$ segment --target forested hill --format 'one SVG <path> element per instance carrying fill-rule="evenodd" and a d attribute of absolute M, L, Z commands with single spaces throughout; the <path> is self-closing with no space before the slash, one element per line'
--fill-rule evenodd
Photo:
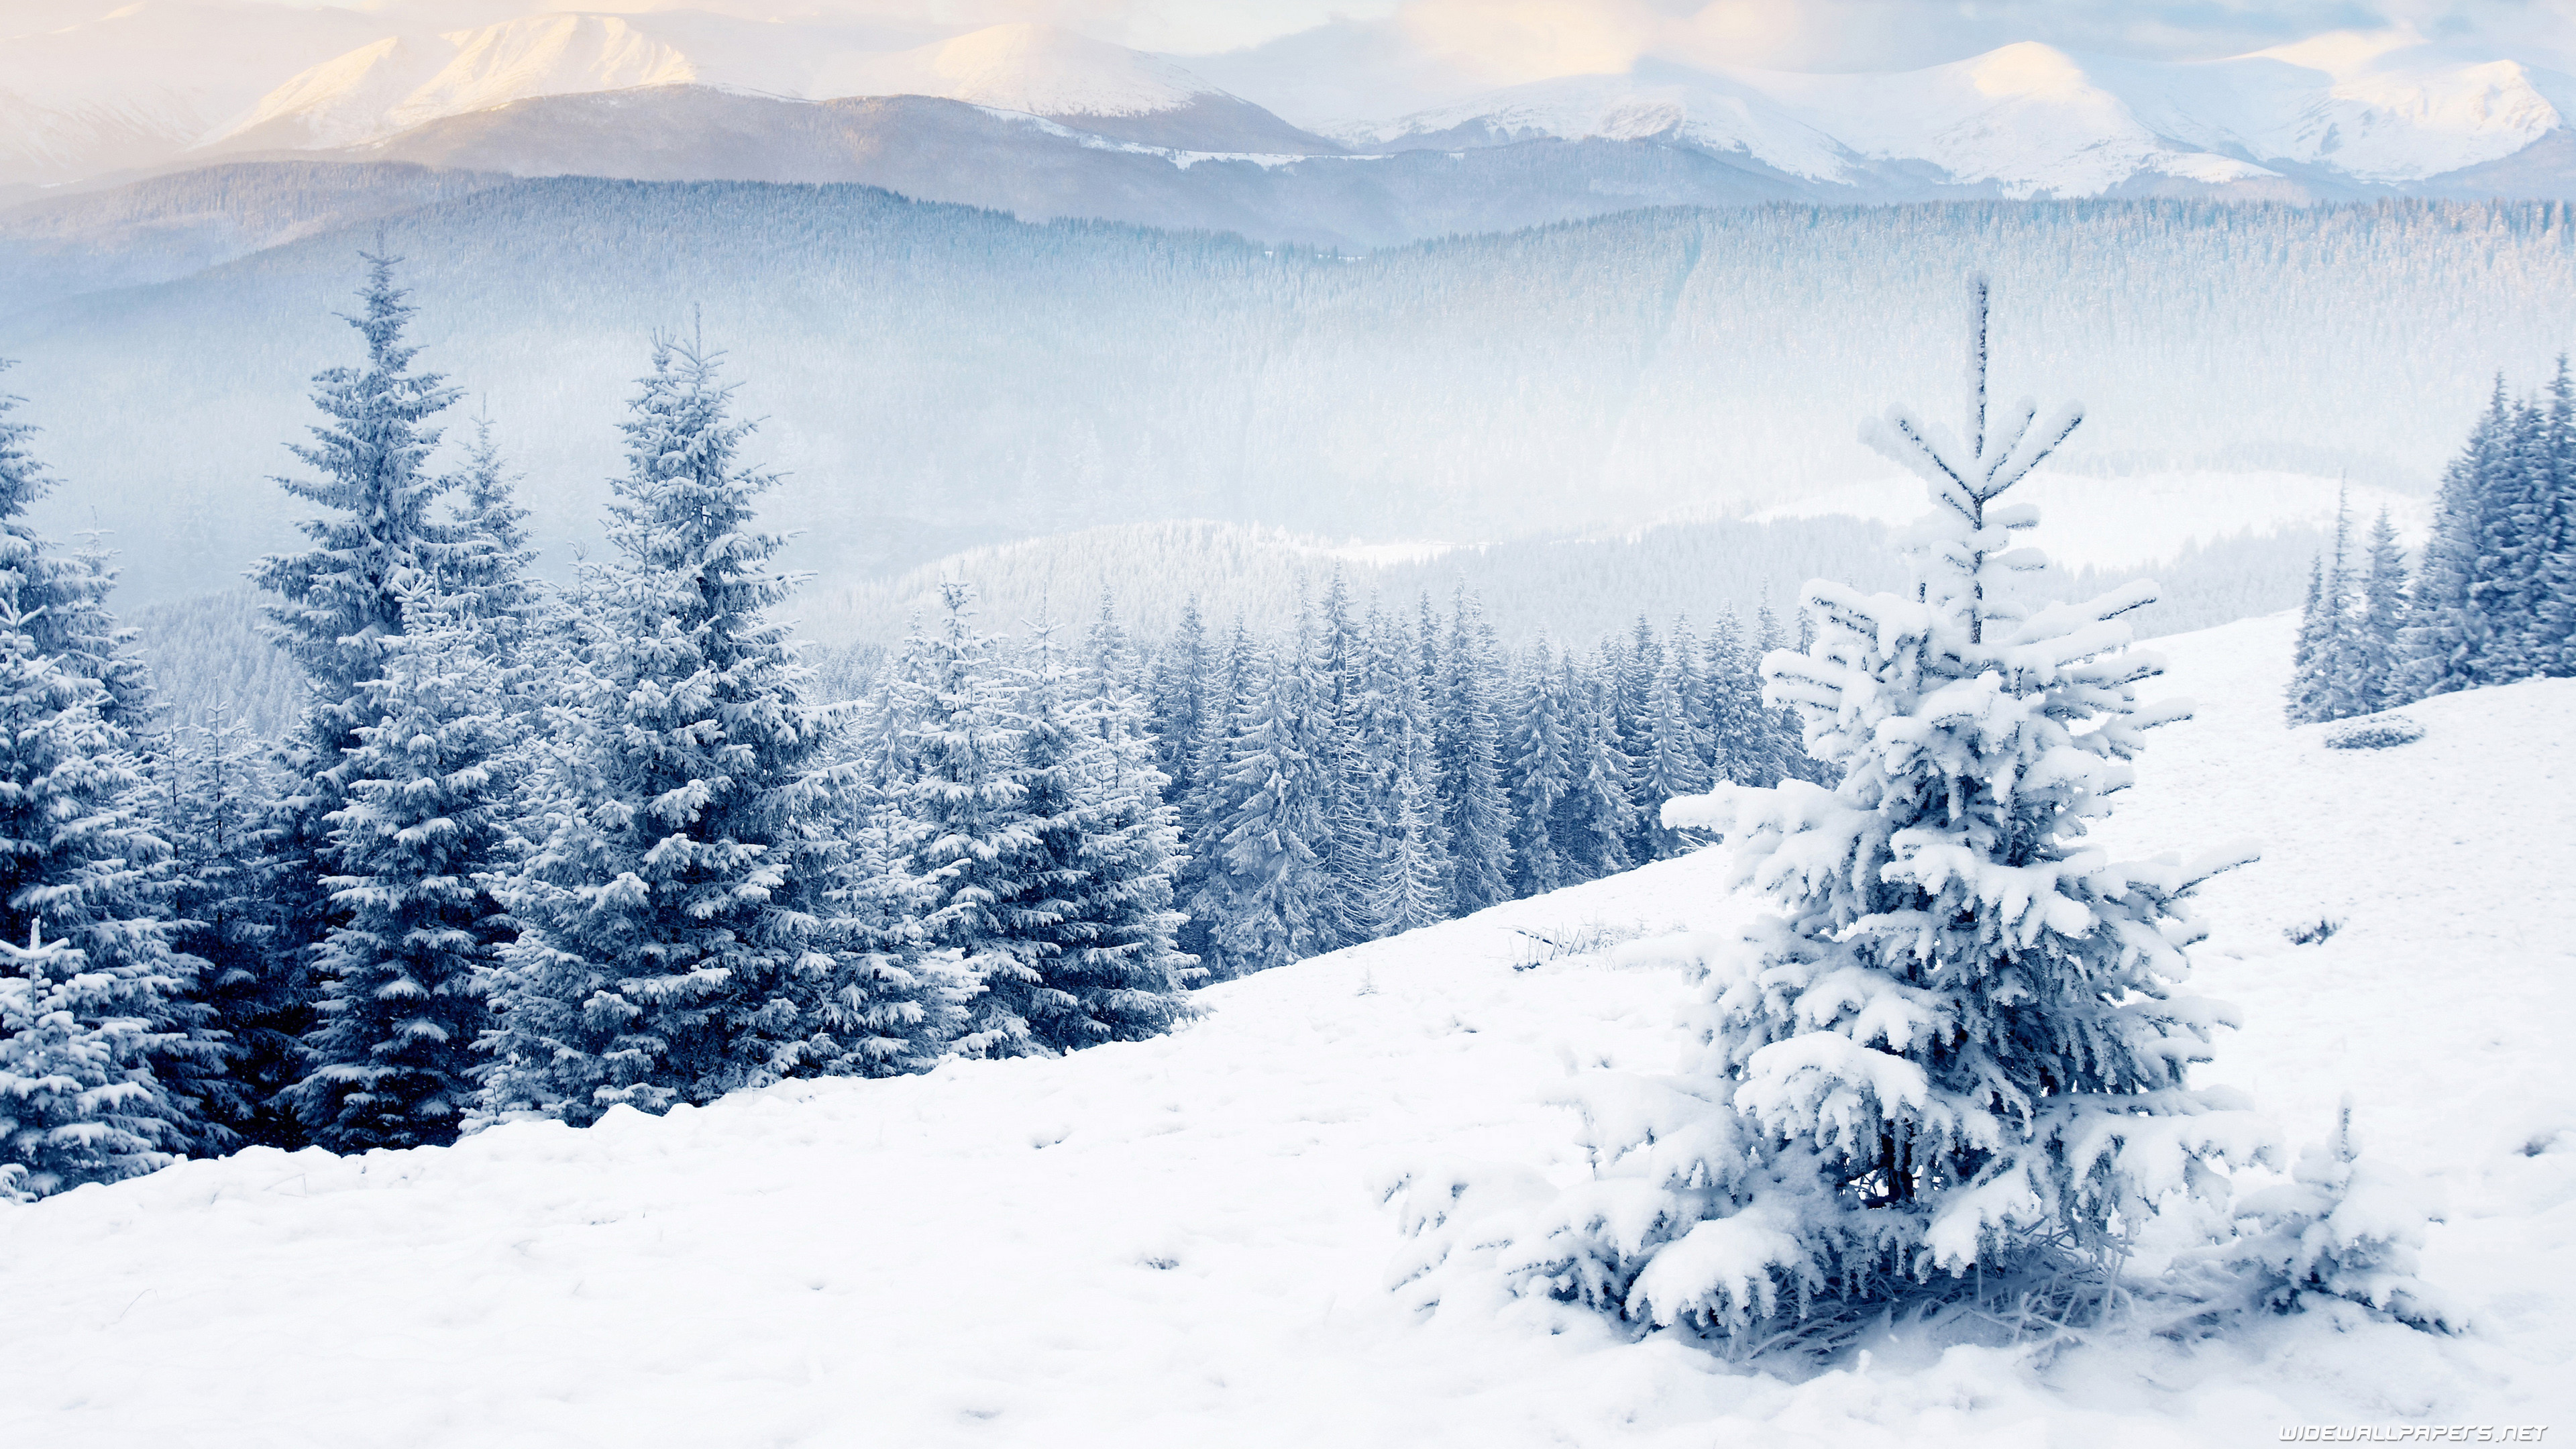
<path fill-rule="evenodd" d="M 2576 336 L 2576 234 L 2565 206 L 2398 203 L 2309 209 L 2154 202 L 1646 211 L 1501 236 L 1456 238 L 1356 258 L 1097 223 L 1032 224 L 859 187 L 552 179 L 497 184 L 348 223 L 162 284 L 78 296 L 0 318 L 0 352 L 68 487 L 46 504 L 46 527 L 113 529 L 136 601 L 228 585 L 250 557 L 285 544 L 292 510 L 269 479 L 308 420 L 307 378 L 351 358 L 341 311 L 379 228 L 414 290 L 425 362 L 470 390 L 520 468 L 554 567 L 592 527 L 618 447 L 614 424 L 654 329 L 696 326 L 729 352 L 760 456 L 792 473 L 774 516 L 804 531 L 796 560 L 839 574 L 907 565 L 973 542 L 1116 522 L 1195 516 L 1381 538 L 1492 539 L 1719 513 L 1882 472 L 1853 438 L 1853 420 L 1898 399 L 1953 396 L 1955 279 L 1975 267 L 1996 275 L 2003 395 L 2081 396 L 2091 416 L 2070 468 L 2275 467 L 2416 488 L 2428 483 L 2503 367 L 2527 382 Z"/>

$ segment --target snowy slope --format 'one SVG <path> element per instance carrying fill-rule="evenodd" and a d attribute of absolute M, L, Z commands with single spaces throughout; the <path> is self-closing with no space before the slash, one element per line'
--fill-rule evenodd
<path fill-rule="evenodd" d="M 203 147 L 318 148 L 351 145 L 439 118 L 481 110 L 526 98 L 689 83 L 701 78 L 690 58 L 617 16 L 557 14 L 531 17 L 433 37 L 388 37 L 304 71 L 259 100 L 248 112 L 203 140 Z"/>
<path fill-rule="evenodd" d="M 2260 835 L 2267 857 L 2208 891 L 2200 989 L 2241 1005 L 2247 1021 L 2209 1075 L 2253 1089 L 2294 1140 L 2320 1135 L 2336 1093 L 2355 1092 L 2368 1149 L 2433 1175 L 2451 1203 L 2426 1271 L 2470 1303 L 2480 1327 L 2463 1341 L 2281 1321 L 2230 1347 L 2076 1352 L 2043 1373 L 1998 1350 L 1877 1344 L 1871 1359 L 1800 1383 L 1730 1371 L 1676 1341 L 1624 1342 L 1579 1313 L 1458 1293 L 1427 1316 L 1387 1287 L 1405 1248 L 1381 1193 L 1398 1172 L 1467 1158 L 1567 1179 L 1582 1170 L 1573 1117 L 1555 1103 L 1577 1073 L 1667 1069 L 1685 982 L 1667 971 L 1550 954 L 1524 934 L 1726 925 L 1747 907 L 1712 890 L 1715 861 L 1692 857 L 1213 989 L 1208 1019 L 1171 1039 L 1051 1060 L 953 1067 L 916 1080 L 783 1087 L 657 1120 L 620 1112 L 596 1130 L 510 1126 L 454 1147 L 344 1159 L 257 1151 L 0 1214 L 0 1296 L 45 1310 L 0 1316 L 0 1389 L 15 1442 L 90 1446 L 979 1445 L 2195 1445 L 2264 1442 L 2297 1423 L 2563 1423 L 2576 1405 L 2576 1100 L 2560 1064 L 2576 1018 L 2563 920 L 2576 765 L 2563 731 L 2576 680 L 2529 684 L 2412 707 L 2428 737 L 2386 754 L 2333 752 L 2276 722 L 2290 628 L 2269 618 L 2170 641 L 2173 689 L 2205 701 L 2199 718 L 2161 734 L 2112 836 L 2140 853 Z M 2346 922 L 2324 945 L 2290 946 L 2282 928 L 2326 915 Z"/>

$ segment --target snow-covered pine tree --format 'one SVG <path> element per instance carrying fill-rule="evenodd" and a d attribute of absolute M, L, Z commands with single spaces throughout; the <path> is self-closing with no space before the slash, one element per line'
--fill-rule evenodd
<path fill-rule="evenodd" d="M 1580 669 L 1571 650 L 1567 652 L 1560 670 L 1574 728 L 1573 754 L 1578 766 L 1571 790 L 1560 803 L 1554 837 L 1575 880 L 1592 880 L 1623 871 L 1635 864 L 1626 847 L 1634 832 L 1628 778 L 1632 765 L 1616 744 L 1607 683 L 1598 674 Z"/>
<path fill-rule="evenodd" d="M 2404 695 L 2409 700 L 2494 683 L 2488 659 L 2496 624 L 2489 617 L 2482 550 L 2496 512 L 2497 477 L 2509 460 L 2511 416 L 2502 375 L 2497 376 L 2488 406 L 2461 454 L 2446 466 L 2436 503 L 2434 520 L 2401 636 L 2404 655 Z"/>
<path fill-rule="evenodd" d="M 1673 672 L 1682 715 L 1697 758 L 1703 785 L 1723 778 L 1723 762 L 1715 731 L 1715 692 L 1706 670 L 1704 649 L 1686 614 L 1675 619 L 1667 654 L 1667 668 Z"/>
<path fill-rule="evenodd" d="M 1511 766 L 1507 773 L 1513 806 L 1513 894 L 1524 897 L 1552 891 L 1581 878 L 1555 840 L 1566 800 L 1576 792 L 1578 764 L 1565 676 L 1557 667 L 1553 652 L 1543 636 L 1524 659 L 1509 746 Z"/>
<path fill-rule="evenodd" d="M 1047 930 L 1060 948 L 1045 966 L 1047 984 L 1071 1002 L 1068 1010 L 1032 1017 L 1033 1030 L 1048 1046 L 1070 1049 L 1099 1042 L 1140 1040 L 1166 1031 L 1195 1014 L 1185 989 L 1203 973 L 1193 960 L 1177 950 L 1176 939 L 1183 917 L 1173 906 L 1172 882 L 1179 848 L 1178 811 L 1162 799 L 1168 783 L 1155 764 L 1155 741 L 1137 667 L 1111 600 L 1104 592 L 1065 711 L 1072 728 L 1070 830 L 1039 827 L 1039 850 L 1064 866 L 1063 910 Z M 1032 778 L 1032 796 L 1044 795 L 1042 783 Z"/>
<path fill-rule="evenodd" d="M 1049 948 L 1029 934 L 1031 901 L 1055 882 L 1041 878 L 1036 810 L 1057 811 L 1062 800 L 1033 803 L 1023 738 L 1027 723 L 1014 701 L 998 657 L 998 640 L 976 625 L 972 589 L 960 581 L 941 584 L 942 616 L 925 660 L 928 697 L 909 741 L 916 768 L 903 809 L 909 869 L 926 888 L 924 925 L 933 946 L 953 952 L 970 989 L 967 1024 L 953 1046 L 962 1056 L 1009 1057 L 1038 1049 L 1027 1015 L 1032 994 L 1042 986 L 1041 957 Z"/>
<path fill-rule="evenodd" d="M 288 448 L 317 478 L 278 477 L 281 488 L 325 512 L 297 523 L 312 545 L 303 552 L 265 557 L 248 573 L 255 586 L 277 597 L 267 608 L 270 635 L 303 672 L 308 686 L 306 710 L 280 751 L 278 808 L 267 843 L 282 932 L 278 947 L 300 974 L 339 917 L 321 880 L 329 872 L 330 816 L 345 803 L 341 769 L 359 727 L 369 723 L 363 687 L 382 670 L 381 638 L 400 631 L 402 610 L 395 577 L 453 575 L 458 551 L 454 526 L 435 516 L 434 505 L 457 481 L 426 467 L 442 433 L 432 422 L 458 395 L 439 374 L 412 371 L 418 350 L 404 339 L 414 309 L 394 281 L 398 257 L 364 252 L 368 271 L 359 312 L 343 315 L 365 342 L 365 365 L 328 368 L 314 377 L 311 398 L 325 422 L 310 429 L 313 441 Z"/>
<path fill-rule="evenodd" d="M 1387 779 L 1388 823 L 1384 861 L 1370 898 L 1371 913 L 1379 935 L 1390 935 L 1434 924 L 1448 916 L 1450 870 L 1438 817 L 1437 771 L 1428 702 L 1419 674 L 1405 669 L 1399 679 L 1407 697 L 1398 714 Z"/>
<path fill-rule="evenodd" d="M 451 558 L 451 575 L 441 585 L 463 615 L 482 622 L 484 650 L 506 669 L 524 666 L 545 628 L 544 591 L 531 571 L 536 552 L 526 524 L 531 512 L 516 499 L 518 476 L 510 473 L 499 452 L 488 418 L 478 418 L 456 486 L 455 548 Z"/>
<path fill-rule="evenodd" d="M 154 1071 L 154 1059 L 187 1047 L 192 1023 L 183 1020 L 186 969 L 169 948 L 167 846 L 148 830 L 136 807 L 141 785 L 116 731 L 102 719 L 105 686 L 39 655 L 13 574 L 0 573 L 0 942 L 8 946 L 0 967 L 0 1193 L 20 1199 L 151 1171 L 201 1132 L 192 1104 L 177 1102 Z"/>
<path fill-rule="evenodd" d="M 1415 679 L 1401 623 L 1388 615 L 1373 596 L 1362 624 L 1362 654 L 1348 714 L 1347 750 L 1334 829 L 1337 852 L 1333 865 L 1343 876 L 1342 895 L 1351 904 L 1354 939 L 1371 939 L 1388 933 L 1379 909 L 1387 898 L 1382 888 L 1396 842 L 1397 816 L 1395 783 Z"/>
<path fill-rule="evenodd" d="M 2373 523 L 2365 545 L 2365 569 L 2360 588 L 2359 611 L 2353 622 L 2348 652 L 2349 692 L 2355 713 L 2371 713 L 2399 704 L 2400 631 L 2405 618 L 2407 579 L 2405 558 L 2387 509 L 2383 506 Z"/>
<path fill-rule="evenodd" d="M 2362 636 L 2361 582 L 2348 500 L 2340 492 L 2331 561 L 2324 583 L 2328 628 L 2319 652 L 2322 656 L 2320 718 L 2343 719 L 2372 711 L 2363 682 L 2366 644 Z"/>
<path fill-rule="evenodd" d="M 1196 593 L 1187 597 L 1176 631 L 1154 658 L 1152 691 L 1157 765 L 1170 782 L 1170 797 L 1176 804 L 1187 801 L 1197 787 L 1197 753 L 1207 721 L 1211 653 Z"/>
<path fill-rule="evenodd" d="M 563 704 L 549 708 L 548 749 L 533 787 L 532 853 L 501 895 L 520 927 L 497 979 L 481 1116 L 552 1115 L 583 1125 L 618 1103 L 654 1112 L 787 1077 L 840 1069 L 854 1047 L 817 1014 L 822 1003 L 873 974 L 863 930 L 836 902 L 844 880 L 826 710 L 808 704 L 793 643 L 770 616 L 795 581 L 770 567 L 781 538 L 751 530 L 755 501 L 775 479 L 737 462 L 751 424 L 733 421 L 716 354 L 660 338 L 624 423 L 628 470 L 611 484 L 610 561 L 588 568 Z M 886 982 L 900 1000 L 919 983 Z"/>
<path fill-rule="evenodd" d="M 152 761 L 154 828 L 172 847 L 174 947 L 201 963 L 190 996 L 207 1010 L 206 1031 L 224 1045 L 221 1071 L 201 1078 L 208 1124 L 240 1143 L 291 1148 L 306 1144 L 306 1134 L 281 1095 L 303 1075 L 297 1034 L 310 1020 L 304 973 L 284 951 L 267 825 L 274 815 L 276 788 L 267 766 L 271 747 L 219 713 L 205 723 L 176 730 Z"/>
<path fill-rule="evenodd" d="M 2324 672 L 2328 666 L 2328 651 L 2323 647 L 2331 641 L 2331 622 L 2326 612 L 2323 554 L 2312 555 L 2311 571 L 2303 601 L 2299 624 L 2294 638 L 2291 679 L 2285 690 L 2284 715 L 2290 725 L 2308 724 L 2322 717 L 2315 713 L 2324 694 Z"/>
<path fill-rule="evenodd" d="M 1679 671 L 1669 660 L 1656 676 L 1643 732 L 1647 753 L 1634 767 L 1635 792 L 1653 803 L 1655 824 L 1641 835 L 1659 859 L 1679 854 L 1686 844 L 1680 831 L 1660 820 L 1664 802 L 1703 793 L 1710 784 L 1703 762 L 1703 755 L 1684 708 Z"/>
<path fill-rule="evenodd" d="M 343 771 L 345 804 L 331 816 L 333 874 L 325 879 L 341 918 L 314 957 L 317 1023 L 301 1043 L 306 1074 L 290 1092 L 295 1109 L 317 1144 L 342 1153 L 453 1142 L 476 1101 L 479 1045 L 491 1023 L 484 998 L 503 946 L 517 934 L 493 891 L 515 862 L 510 822 L 522 760 L 501 666 L 490 651 L 483 595 L 447 595 L 440 580 L 417 576 L 396 582 L 406 602 L 402 631 L 384 638 L 385 671 L 363 687 L 374 722 L 360 727 Z"/>
<path fill-rule="evenodd" d="M 1762 788 L 1778 782 L 1764 753 L 1768 742 L 1756 659 L 1737 616 L 1731 611 L 1723 615 L 1707 642 L 1708 657 L 1704 672 L 1710 699 L 1713 780 Z"/>
<path fill-rule="evenodd" d="M 1730 786 L 1666 808 L 1666 823 L 1722 829 L 1735 850 L 1733 879 L 1766 889 L 1779 906 L 1710 967 L 1706 1061 L 1634 1139 L 1603 1148 L 1599 1178 L 1569 1193 L 1503 1261 L 1530 1286 L 1647 1322 L 1763 1338 L 1812 1317 L 1846 1321 L 1892 1299 L 2036 1288 L 2062 1270 L 2077 1279 L 2117 1258 L 2116 1236 L 2172 1193 L 2217 1185 L 2203 1160 L 2265 1142 L 2258 1123 L 2184 1080 L 2226 1012 L 2180 992 L 2192 928 L 2182 898 L 2228 855 L 2200 867 L 2114 864 L 2082 842 L 2151 725 L 2175 716 L 2134 702 L 2155 661 L 2127 652 L 2126 615 L 2153 597 L 2140 583 L 2082 605 L 2023 610 L 2004 585 L 2040 558 L 2012 541 L 2035 511 L 2000 501 L 2081 419 L 2018 405 L 1988 430 L 1984 286 L 1972 289 L 1971 408 L 1963 436 L 1945 439 L 1898 410 L 1868 436 L 1928 483 L 1936 515 L 1918 534 L 1917 588 L 1901 597 L 1812 582 L 1806 603 L 1822 627 L 1807 654 L 1767 657 L 1768 699 L 1799 710 L 1814 753 L 1843 772 L 1835 790 L 1793 779 L 1768 792 Z"/>
<path fill-rule="evenodd" d="M 1330 907 L 1331 880 L 1327 861 L 1331 783 L 1326 772 L 1329 719 L 1317 692 L 1311 640 L 1302 626 L 1265 662 L 1246 705 L 1233 761 L 1226 777 L 1231 808 L 1225 816 L 1223 890 L 1202 888 L 1215 959 L 1207 964 L 1224 979 L 1263 970 L 1332 949 L 1337 942 Z"/>
<path fill-rule="evenodd" d="M 1192 789 L 1178 798 L 1185 856 L 1176 883 L 1176 897 L 1188 915 L 1178 943 L 1209 971 L 1211 980 L 1229 979 L 1236 974 L 1214 936 L 1217 925 L 1231 913 L 1234 883 L 1226 864 L 1226 825 L 1240 800 L 1229 774 L 1257 690 L 1261 662 L 1248 625 L 1239 613 L 1230 628 L 1223 655 L 1213 663 L 1202 705 L 1202 729 L 1192 755 Z"/>
<path fill-rule="evenodd" d="M 2506 653 L 2513 678 L 2576 673 L 2576 659 L 2569 659 L 2570 624 L 2576 622 L 2576 597 L 2569 590 L 2576 578 L 2576 558 L 2571 558 L 2571 532 L 2576 532 L 2576 379 L 2571 379 L 2569 358 L 2562 354 L 2545 399 L 2532 406 L 2528 434 L 2517 447 L 2515 463 L 2519 484 L 2511 504 L 2510 552 L 2499 561 L 2499 570 L 2514 578 L 2514 620 Z"/>
<path fill-rule="evenodd" d="M 1438 751 L 1443 825 L 1451 864 L 1451 913 L 1462 916 L 1512 898 L 1511 802 L 1501 779 L 1500 681 L 1494 643 L 1479 602 L 1461 584 L 1454 595 L 1449 638 L 1440 660 L 1441 674 L 1434 728 Z"/>

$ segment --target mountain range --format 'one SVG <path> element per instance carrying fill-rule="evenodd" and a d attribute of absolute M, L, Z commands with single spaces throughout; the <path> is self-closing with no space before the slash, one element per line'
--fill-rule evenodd
<path fill-rule="evenodd" d="M 2336 34 L 2223 60 L 2172 63 L 2083 54 L 2025 42 L 1943 65 L 1888 74 L 1804 74 L 1641 58 L 1617 73 L 1568 75 L 1478 93 L 1381 119 L 1280 113 L 1261 99 L 1306 93 L 1283 71 L 1299 54 L 1161 57 L 1033 23 L 941 34 L 889 24 L 760 21 L 689 11 L 523 15 L 440 29 L 459 14 L 167 3 L 147 0 L 102 15 L 44 0 L 38 27 L 0 38 L 0 195 L 25 199 L 232 160 L 408 161 L 504 175 L 588 174 L 639 179 L 851 181 L 1043 218 L 1094 217 L 1348 247 L 1582 217 L 1640 205 L 2174 196 L 2306 201 L 2391 195 L 2576 197 L 2576 79 L 2513 58 L 2465 56 L 2395 35 Z"/>

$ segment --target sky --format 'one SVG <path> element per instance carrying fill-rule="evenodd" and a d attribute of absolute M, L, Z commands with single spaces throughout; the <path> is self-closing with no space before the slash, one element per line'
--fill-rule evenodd
<path fill-rule="evenodd" d="M 609 0 L 590 6 L 575 0 L 456 0 L 457 8 L 477 11 L 709 9 L 766 17 L 818 15 L 960 30 L 1011 19 L 1043 21 L 1141 49 L 1189 56 L 1238 50 L 1325 28 L 1401 39 L 1436 56 L 1520 78 L 1622 67 L 1639 55 L 1795 69 L 1893 69 L 1952 60 L 2019 40 L 2038 40 L 2068 49 L 2171 59 L 2232 55 L 2331 31 L 2405 29 L 2450 49 L 2549 59 L 2576 53 L 2576 0 Z M 412 8 L 424 0 L 380 0 L 352 8 Z M 0 0 L 3 10 L 42 0 Z"/>

